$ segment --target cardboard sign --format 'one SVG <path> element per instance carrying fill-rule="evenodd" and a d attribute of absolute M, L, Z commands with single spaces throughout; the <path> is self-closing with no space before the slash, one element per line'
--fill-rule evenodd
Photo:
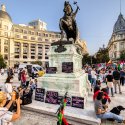
<path fill-rule="evenodd" d="M 71 106 L 71 98 L 69 97 L 67 97 L 67 101 L 66 106 Z M 57 104 L 60 104 L 62 100 L 63 96 L 58 96 L 58 100 Z"/>
<path fill-rule="evenodd" d="M 84 98 L 80 97 L 72 96 L 72 107 L 80 108 L 84 109 Z"/>
<path fill-rule="evenodd" d="M 62 65 L 62 72 L 69 73 L 73 73 L 73 62 L 63 62 Z"/>
<path fill-rule="evenodd" d="M 45 103 L 56 104 L 57 104 L 58 100 L 58 92 L 51 91 L 47 91 L 46 96 Z"/>
<path fill-rule="evenodd" d="M 44 102 L 45 89 L 41 88 L 36 88 L 35 95 L 35 100 L 39 101 Z"/>
<path fill-rule="evenodd" d="M 57 68 L 55 67 L 47 67 L 46 69 L 46 73 L 49 74 L 55 74 L 57 72 Z"/>

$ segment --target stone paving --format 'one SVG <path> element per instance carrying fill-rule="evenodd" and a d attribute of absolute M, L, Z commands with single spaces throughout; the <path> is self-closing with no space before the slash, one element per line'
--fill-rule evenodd
<path fill-rule="evenodd" d="M 14 121 L 14 125 L 56 125 L 56 120 L 57 120 L 54 116 L 44 115 L 41 114 L 39 119 L 39 113 L 32 112 L 24 110 L 22 110 L 21 118 L 15 122 Z M 125 107 L 125 86 L 123 86 L 122 89 L 122 94 L 115 94 L 115 97 L 111 97 L 111 103 L 109 105 L 109 110 L 116 106 L 121 105 L 124 107 Z M 89 117 L 87 118 L 92 119 L 89 116 L 95 117 L 95 115 L 93 116 L 94 110 L 94 104 L 92 98 L 92 93 L 90 93 L 88 98 L 87 101 L 85 108 L 86 112 L 88 109 L 88 113 Z M 21 84 L 18 81 L 17 73 L 14 77 L 14 83 L 13 85 L 19 86 Z M 2 86 L 5 81 L 6 75 L 6 74 L 3 76 L 0 75 L 0 86 Z M 106 123 L 102 123 L 102 125 L 118 125 L 120 124 L 113 122 L 115 123 L 109 122 L 104 122 Z M 85 114 L 84 109 L 83 111 L 78 109 L 77 108 L 76 113 L 78 113 L 79 115 L 80 112 L 84 114 Z M 125 111 L 122 111 L 121 114 L 125 119 Z M 76 123 L 73 125 L 80 125 L 82 124 Z M 70 112 L 72 114 L 73 114 L 71 109 Z M 39 105 L 39 107 L 41 106 L 42 108 L 42 105 Z M 105 86 L 105 85 L 106 84 L 102 85 Z M 70 108 L 72 108 L 71 106 Z M 91 112 L 92 110 L 92 114 Z M 39 79 L 38 80 L 39 82 Z"/>

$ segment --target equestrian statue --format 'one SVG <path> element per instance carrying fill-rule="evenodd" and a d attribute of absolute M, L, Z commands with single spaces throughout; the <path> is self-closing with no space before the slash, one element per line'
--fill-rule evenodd
<path fill-rule="evenodd" d="M 69 3 L 70 2 L 65 1 L 64 5 L 64 9 L 63 12 L 64 10 L 64 15 L 60 20 L 59 26 L 61 31 L 61 41 L 64 37 L 64 33 L 65 31 L 66 35 L 68 42 L 70 38 L 73 38 L 75 44 L 76 40 L 77 42 L 78 36 L 78 30 L 75 18 L 78 11 L 79 10 L 80 10 L 77 4 L 77 2 L 74 2 L 74 3 L 77 7 L 76 11 L 74 13 L 72 7 Z"/>

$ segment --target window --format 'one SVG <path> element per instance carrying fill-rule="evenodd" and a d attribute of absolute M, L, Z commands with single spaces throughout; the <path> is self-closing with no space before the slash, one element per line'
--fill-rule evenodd
<path fill-rule="evenodd" d="M 47 55 L 45 58 L 46 59 L 48 59 Z"/>
<path fill-rule="evenodd" d="M 35 48 L 36 45 L 35 44 L 31 44 L 31 48 Z"/>
<path fill-rule="evenodd" d="M 8 45 L 8 40 L 4 40 L 4 45 Z"/>
<path fill-rule="evenodd" d="M 15 29 L 15 32 L 19 32 L 19 29 Z"/>
<path fill-rule="evenodd" d="M 27 34 L 27 32 L 28 31 L 24 30 L 24 34 Z"/>
<path fill-rule="evenodd" d="M 25 55 L 22 56 L 24 57 L 22 58 L 27 59 L 27 56 Z"/>
<path fill-rule="evenodd" d="M 39 36 L 38 41 L 42 41 L 42 37 L 41 39 Z"/>
<path fill-rule="evenodd" d="M 122 42 L 121 45 L 121 49 L 124 49 L 124 42 Z"/>
<path fill-rule="evenodd" d="M 23 54 L 27 54 L 28 50 L 27 52 L 27 49 L 23 49 Z"/>
<path fill-rule="evenodd" d="M 31 32 L 31 35 L 34 35 L 34 32 Z"/>
<path fill-rule="evenodd" d="M 19 58 L 19 55 L 15 55 L 15 58 Z"/>
<path fill-rule="evenodd" d="M 45 39 L 46 42 L 50 40 L 46 39 Z"/>
<path fill-rule="evenodd" d="M 4 46 L 4 53 L 8 53 L 8 47 Z"/>
<path fill-rule="evenodd" d="M 48 34 L 46 34 L 46 37 L 48 37 Z"/>
<path fill-rule="evenodd" d="M 37 34 L 40 36 L 42 36 L 42 34 L 40 33 Z"/>
<path fill-rule="evenodd" d="M 6 25 L 4 25 L 4 29 L 7 30 L 8 30 L 8 26 Z"/>
<path fill-rule="evenodd" d="M 6 32 L 4 32 L 5 37 L 9 36 L 8 35 L 8 33 Z"/>
<path fill-rule="evenodd" d="M 35 40 L 35 38 L 33 37 L 31 37 L 31 40 Z"/>
<path fill-rule="evenodd" d="M 15 46 L 20 46 L 20 43 L 19 42 L 15 42 Z"/>
<path fill-rule="evenodd" d="M 31 31 L 27 32 L 30 34 L 31 34 Z"/>
<path fill-rule="evenodd" d="M 31 59 L 35 59 L 35 56 L 31 56 Z"/>
<path fill-rule="evenodd" d="M 20 51 L 20 49 L 19 48 L 15 48 L 15 53 L 19 53 Z"/>
<path fill-rule="evenodd" d="M 20 35 L 15 35 L 16 38 L 20 38 Z"/>
<path fill-rule="evenodd" d="M 49 45 L 45 45 L 45 49 L 49 49 Z"/>
<path fill-rule="evenodd" d="M 4 55 L 4 59 L 7 60 L 8 60 L 8 55 Z"/>
<path fill-rule="evenodd" d="M 52 38 L 54 38 L 54 35 L 52 35 Z"/>
<path fill-rule="evenodd" d="M 23 43 L 23 47 L 28 47 L 28 44 L 27 43 Z"/>
<path fill-rule="evenodd" d="M 51 37 L 51 34 L 49 34 L 49 37 Z"/>
<path fill-rule="evenodd" d="M 24 39 L 27 39 L 27 36 L 23 36 Z"/>
<path fill-rule="evenodd" d="M 114 44 L 114 49 L 116 49 L 116 44 Z"/>
<path fill-rule="evenodd" d="M 38 56 L 38 59 L 42 59 L 42 56 Z"/>

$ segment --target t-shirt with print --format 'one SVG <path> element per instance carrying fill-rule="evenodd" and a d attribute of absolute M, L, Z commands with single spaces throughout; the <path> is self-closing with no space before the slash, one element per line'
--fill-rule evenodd
<path fill-rule="evenodd" d="M 1 108 L 0 106 L 0 125 L 12 125 L 12 123 L 10 122 L 12 118 L 13 114 L 12 112 L 8 111 L 9 110 L 5 107 L 3 107 Z"/>
<path fill-rule="evenodd" d="M 97 115 L 98 113 L 98 109 L 103 109 L 102 104 L 102 102 L 101 101 L 96 99 L 95 102 L 95 106 L 94 104 L 95 107 L 95 111 Z"/>

